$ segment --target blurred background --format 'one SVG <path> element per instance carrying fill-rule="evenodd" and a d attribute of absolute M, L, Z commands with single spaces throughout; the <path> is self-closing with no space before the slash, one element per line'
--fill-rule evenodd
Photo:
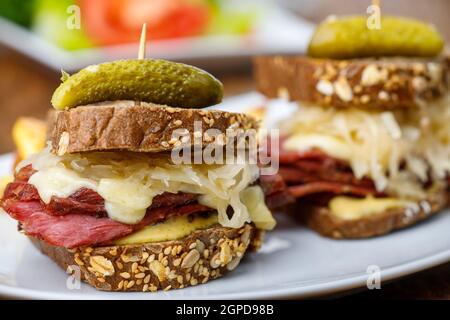
<path fill-rule="evenodd" d="M 148 23 L 148 57 L 161 58 L 190 63 L 207 69 L 224 82 L 226 97 L 252 90 L 251 69 L 251 56 L 259 54 L 304 52 L 315 24 L 332 14 L 364 14 L 371 1 L 365 0 L 161 0 L 0 0 L 0 107 L 2 114 L 0 118 L 0 154 L 14 150 L 10 132 L 15 119 L 19 116 L 25 115 L 44 118 L 49 107 L 51 95 L 60 81 L 60 69 L 73 72 L 89 64 L 118 59 L 136 57 L 140 32 L 143 21 Z M 382 2 L 382 13 L 416 17 L 436 25 L 446 39 L 450 40 L 450 0 L 392 0 Z"/>

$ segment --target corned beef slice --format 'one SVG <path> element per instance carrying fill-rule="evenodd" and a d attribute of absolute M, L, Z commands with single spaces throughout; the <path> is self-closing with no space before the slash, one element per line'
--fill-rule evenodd
<path fill-rule="evenodd" d="M 372 180 L 368 178 L 357 179 L 351 171 L 348 165 L 345 161 L 331 157 L 319 150 L 315 149 L 302 152 L 290 151 L 286 151 L 281 148 L 279 157 L 280 165 L 279 175 L 281 176 L 287 186 L 287 191 L 292 197 L 299 198 L 310 195 L 319 193 L 348 194 L 359 196 L 375 195 L 380 196 L 385 195 L 377 191 Z"/>
<path fill-rule="evenodd" d="M 44 240 L 52 245 L 61 246 L 69 248 L 88 245 L 98 245 L 110 243 L 113 240 L 127 235 L 144 227 L 164 220 L 171 217 L 179 215 L 189 215 L 195 213 L 211 211 L 211 209 L 205 206 L 195 203 L 188 204 L 178 207 L 172 206 L 152 209 L 147 210 L 147 214 L 141 222 L 135 225 L 124 224 L 105 217 L 100 218 L 84 214 L 50 215 L 46 212 L 45 205 L 40 201 L 20 201 L 4 198 L 2 204 L 4 209 L 12 217 L 22 223 L 23 228 L 27 234 Z"/>
<path fill-rule="evenodd" d="M 156 197 L 151 207 L 147 209 L 147 214 L 141 222 L 135 225 L 128 225 L 109 219 L 104 208 L 104 201 L 100 195 L 94 191 L 86 188 L 79 190 L 69 197 L 65 199 L 53 197 L 50 203 L 46 204 L 42 202 L 35 187 L 26 182 L 34 171 L 29 166 L 20 170 L 15 176 L 15 181 L 9 184 L 5 190 L 1 205 L 9 215 L 21 223 L 25 232 L 31 236 L 40 238 L 53 245 L 71 248 L 79 246 L 105 244 L 138 230 L 147 225 L 153 224 L 174 216 L 183 215 L 189 215 L 194 213 L 211 211 L 211 209 L 195 202 L 197 196 L 193 194 L 185 194 L 181 193 L 175 194 L 165 193 Z"/>

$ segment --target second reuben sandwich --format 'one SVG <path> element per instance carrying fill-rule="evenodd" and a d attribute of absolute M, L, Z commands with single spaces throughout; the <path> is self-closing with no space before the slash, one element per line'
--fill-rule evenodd
<path fill-rule="evenodd" d="M 83 280 L 98 289 L 112 291 L 150 291 L 174 289 L 205 283 L 235 268 L 249 249 L 255 249 L 261 244 L 263 231 L 274 227 L 275 222 L 265 204 L 264 194 L 259 184 L 258 164 L 247 161 L 218 164 L 174 162 L 173 152 L 184 147 L 183 151 L 206 148 L 222 135 L 221 143 L 226 145 L 229 141 L 223 137 L 239 131 L 257 129 L 257 122 L 249 116 L 221 111 L 199 109 L 220 102 L 222 95 L 222 84 L 208 73 L 190 66 L 161 60 L 126 60 L 90 66 L 71 76 L 65 75 L 62 83 L 53 96 L 52 103 L 56 110 L 49 122 L 49 143 L 46 149 L 22 161 L 16 168 L 14 181 L 7 186 L 2 201 L 2 208 L 19 223 L 20 230 L 31 239 L 39 249 L 63 268 L 79 268 Z M 215 130 L 219 135 L 207 135 L 209 129 Z M 177 129 L 185 133 L 181 136 L 173 135 Z"/>
<path fill-rule="evenodd" d="M 447 176 L 450 170 L 450 131 L 449 64 L 442 55 L 443 40 L 433 27 L 420 22 L 404 18 L 386 17 L 381 19 L 381 29 L 368 30 L 365 17 L 330 18 L 319 26 L 311 41 L 308 56 L 266 56 L 255 59 L 255 74 L 259 90 L 270 98 L 286 97 L 298 104 L 296 113 L 281 124 L 280 174 L 286 183 L 291 196 L 297 198 L 299 214 L 309 226 L 324 235 L 336 238 L 359 238 L 379 235 L 411 225 L 440 211 L 446 204 Z"/>

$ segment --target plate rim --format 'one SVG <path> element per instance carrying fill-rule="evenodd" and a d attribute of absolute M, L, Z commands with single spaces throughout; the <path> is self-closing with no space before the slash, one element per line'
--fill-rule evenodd
<path fill-rule="evenodd" d="M 348 291 L 352 289 L 362 288 L 366 285 L 367 275 L 359 275 L 343 279 L 333 280 L 328 282 L 308 285 L 301 287 L 293 287 L 271 290 L 261 290 L 261 292 L 241 293 L 228 293 L 211 296 L 205 295 L 182 297 L 171 296 L 170 299 L 175 300 L 189 299 L 196 300 L 235 300 L 268 299 L 272 298 L 279 299 L 300 298 L 304 299 L 330 295 L 330 294 Z M 93 294 L 80 294 L 45 292 L 33 289 L 29 289 L 0 284 L 0 295 L 25 299 L 74 300 L 121 300 L 120 296 L 121 292 L 114 292 L 115 296 L 105 296 Z M 387 268 L 381 271 L 381 275 L 382 283 L 401 278 L 445 263 L 450 261 L 450 249 L 420 259 Z M 164 300 L 164 296 L 151 296 L 151 293 L 144 293 L 148 295 L 149 300 Z M 144 294 L 139 291 L 134 294 Z"/>

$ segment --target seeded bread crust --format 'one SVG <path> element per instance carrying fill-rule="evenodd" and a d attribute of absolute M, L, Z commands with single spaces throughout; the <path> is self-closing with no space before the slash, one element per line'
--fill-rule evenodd
<path fill-rule="evenodd" d="M 162 152 L 171 150 L 179 145 L 172 138 L 173 131 L 177 129 L 187 129 L 190 135 L 191 144 L 196 140 L 201 139 L 203 145 L 210 143 L 214 140 L 204 132 L 208 129 L 216 129 L 225 135 L 227 129 L 233 130 L 242 129 L 258 129 L 258 121 L 247 115 L 214 110 L 173 108 L 166 106 L 142 102 L 138 105 L 132 101 L 118 101 L 78 107 L 64 111 L 57 111 L 50 119 L 49 125 L 53 123 L 50 136 L 53 152 L 60 154 L 90 151 L 97 151 L 120 150 L 136 152 Z M 197 120 L 200 125 L 202 132 L 195 131 L 194 124 Z"/>
<path fill-rule="evenodd" d="M 402 58 L 368 59 L 335 60 L 329 59 L 316 59 L 303 56 L 262 56 L 254 59 L 254 74 L 258 89 L 264 94 L 271 98 L 282 96 L 287 96 L 293 101 L 299 101 L 326 106 L 348 108 L 352 107 L 361 108 L 377 108 L 384 109 L 409 108 L 424 105 L 424 102 L 441 97 L 449 90 L 449 61 L 442 57 L 431 60 Z"/>
<path fill-rule="evenodd" d="M 419 211 L 403 209 L 391 209 L 381 213 L 370 215 L 360 219 L 343 219 L 333 214 L 328 207 L 322 207 L 307 205 L 302 205 L 300 215 L 300 219 L 309 227 L 324 236 L 336 239 L 368 238 L 385 234 L 395 230 L 405 228 L 426 219 L 439 212 L 448 205 L 448 195 L 444 192 L 440 192 L 429 196 L 427 200 L 422 201 L 418 203 Z"/>
<path fill-rule="evenodd" d="M 85 247 L 74 249 L 52 246 L 41 240 L 30 237 L 34 245 L 66 271 L 79 267 L 81 274 L 81 279 L 97 289 L 105 291 L 138 291 L 142 292 L 162 290 L 177 289 L 204 283 L 208 281 L 219 277 L 237 267 L 246 251 L 258 248 L 262 242 L 263 232 L 257 229 L 253 225 L 247 224 L 241 228 L 235 229 L 222 227 L 218 225 L 204 230 L 198 230 L 183 239 L 158 243 L 153 243 L 138 245 L 128 245 L 97 247 Z"/>

